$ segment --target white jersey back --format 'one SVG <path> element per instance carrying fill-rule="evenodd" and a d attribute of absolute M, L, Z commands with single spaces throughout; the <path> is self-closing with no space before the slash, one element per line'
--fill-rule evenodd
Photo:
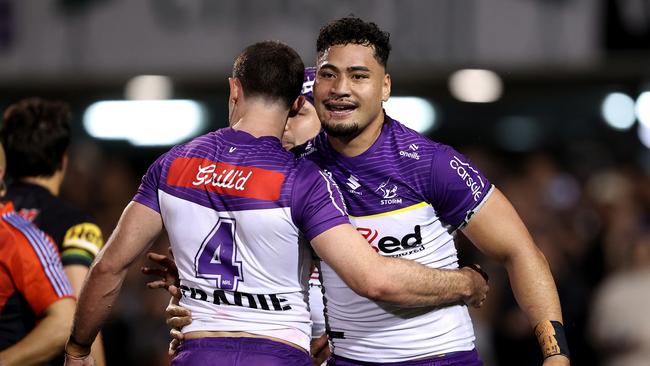
<path fill-rule="evenodd" d="M 187 144 L 177 146 L 161 157 L 150 167 L 134 200 L 160 212 L 170 240 L 181 280 L 181 305 L 192 310 L 193 322 L 182 331 L 240 331 L 279 338 L 308 349 L 311 332 L 311 324 L 306 300 L 311 262 L 310 248 L 299 240 L 300 231 L 309 240 L 330 228 L 348 222 L 340 196 L 334 184 L 310 162 L 296 162 L 291 154 L 284 151 L 278 139 L 270 137 L 255 138 L 247 133 L 224 129 L 200 137 Z"/>

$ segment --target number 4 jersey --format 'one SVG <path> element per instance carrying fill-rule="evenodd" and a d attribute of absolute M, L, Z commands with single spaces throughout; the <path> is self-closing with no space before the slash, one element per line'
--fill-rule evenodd
<path fill-rule="evenodd" d="M 311 256 L 310 248 L 299 239 L 301 231 L 308 240 L 337 225 L 349 223 L 342 197 L 335 184 L 310 161 L 296 161 L 293 155 L 283 149 L 279 140 L 271 136 L 256 138 L 247 133 L 226 128 L 199 137 L 188 143 L 174 147 L 152 164 L 145 176 L 134 200 L 160 213 L 169 236 L 181 280 L 182 299 L 180 304 L 192 310 L 193 322 L 182 331 L 240 331 L 279 338 L 309 349 L 311 323 L 307 303 Z"/>

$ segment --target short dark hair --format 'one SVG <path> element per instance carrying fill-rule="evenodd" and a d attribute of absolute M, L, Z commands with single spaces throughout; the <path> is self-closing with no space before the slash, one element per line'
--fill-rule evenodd
<path fill-rule="evenodd" d="M 376 60 L 385 68 L 387 68 L 387 63 L 391 48 L 390 43 L 390 33 L 381 30 L 374 22 L 366 22 L 359 18 L 355 17 L 346 17 L 333 21 L 321 28 L 319 34 L 317 41 L 317 50 L 319 57 L 325 51 L 331 47 L 337 45 L 355 44 L 373 47 Z"/>
<path fill-rule="evenodd" d="M 289 109 L 300 94 L 302 88 L 304 73 L 304 64 L 297 52 L 287 45 L 277 41 L 264 41 L 248 46 L 235 60 L 233 67 L 232 77 L 240 80 L 244 93 L 249 96 L 257 96 L 274 101 L 280 101 Z"/>
<path fill-rule="evenodd" d="M 69 105 L 63 102 L 46 100 L 37 98 L 31 98 L 22 100 L 8 107 L 4 113 L 2 122 L 0 126 L 0 140 L 4 146 L 7 160 L 7 174 L 16 180 L 23 177 L 50 176 L 62 167 L 63 157 L 66 152 L 70 142 L 70 127 L 71 113 Z"/>

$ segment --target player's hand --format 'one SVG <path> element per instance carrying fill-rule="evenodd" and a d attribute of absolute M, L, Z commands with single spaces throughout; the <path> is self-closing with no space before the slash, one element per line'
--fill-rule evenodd
<path fill-rule="evenodd" d="M 546 358 L 543 363 L 543 366 L 570 366 L 570 359 L 562 355 L 557 355 Z"/>
<path fill-rule="evenodd" d="M 191 323 L 191 312 L 187 309 L 179 305 L 179 299 L 175 297 L 172 297 L 165 311 L 166 323 L 170 329 L 170 336 L 172 337 L 168 349 L 168 353 L 170 356 L 174 356 L 179 345 L 184 340 L 184 336 L 180 329 L 184 326 Z"/>
<path fill-rule="evenodd" d="M 166 323 L 170 329 L 179 329 L 190 324 L 192 320 L 190 310 L 180 306 L 177 298 L 172 298 L 170 302 L 165 311 L 166 317 Z"/>
<path fill-rule="evenodd" d="M 177 298 L 181 296 L 179 288 L 179 276 L 177 267 L 173 259 L 173 254 L 169 248 L 170 257 L 165 256 L 157 253 L 151 252 L 147 253 L 147 258 L 152 261 L 162 266 L 164 268 L 157 268 L 145 266 L 141 268 L 143 274 L 151 275 L 160 277 L 161 279 L 152 281 L 147 283 L 147 287 L 151 289 L 164 288 L 173 296 Z"/>
<path fill-rule="evenodd" d="M 468 305 L 473 307 L 480 308 L 484 303 L 487 297 L 487 294 L 489 290 L 488 277 L 486 273 L 481 269 L 479 265 L 474 264 L 469 266 L 463 267 L 459 270 L 469 279 L 470 290 L 464 301 Z"/>
<path fill-rule="evenodd" d="M 183 334 L 180 330 L 172 328 L 171 330 L 170 328 L 170 335 L 172 339 L 169 344 L 168 350 L 168 354 L 171 358 L 172 357 L 176 354 L 177 349 L 181 343 L 184 338 Z"/>
<path fill-rule="evenodd" d="M 313 360 L 313 365 L 318 366 L 322 365 L 329 357 L 331 352 L 330 351 L 327 335 L 328 334 L 324 334 L 318 338 L 312 339 L 311 344 L 310 350 Z"/>
<path fill-rule="evenodd" d="M 95 363 L 93 358 L 91 355 L 87 355 L 82 357 L 77 357 L 66 353 L 65 356 L 64 366 L 95 366 Z"/>

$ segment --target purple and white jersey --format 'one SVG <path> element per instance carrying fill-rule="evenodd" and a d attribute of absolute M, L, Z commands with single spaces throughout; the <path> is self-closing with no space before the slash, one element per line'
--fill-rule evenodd
<path fill-rule="evenodd" d="M 484 176 L 473 167 L 470 161 L 451 147 L 434 142 L 386 116 L 380 136 L 366 152 L 352 158 L 341 155 L 331 148 L 324 132 L 315 138 L 312 149 L 302 154 L 314 162 L 337 182 L 344 195 L 352 223 L 378 253 L 385 256 L 411 259 L 433 268 L 458 269 L 458 259 L 454 241 L 455 231 L 464 225 L 490 194 L 492 186 Z M 375 302 L 355 294 L 324 261 L 321 265 L 321 274 L 323 281 L 328 332 L 336 355 L 356 360 L 372 362 L 393 362 L 417 359 L 451 352 L 473 350 L 474 334 L 467 307 L 459 305 L 441 308 L 403 308 Z"/>
<path fill-rule="evenodd" d="M 159 158 L 149 168 L 134 200 L 160 213 L 169 237 L 179 271 L 182 295 L 181 305 L 192 310 L 193 322 L 182 331 L 241 331 L 284 339 L 308 350 L 311 334 L 309 312 L 306 302 L 312 250 L 299 239 L 301 233 L 308 240 L 335 226 L 349 222 L 341 195 L 336 185 L 310 161 L 297 161 L 292 154 L 283 149 L 279 140 L 271 136 L 256 138 L 245 132 L 225 128 L 199 137 L 186 144 L 176 146 Z"/>

